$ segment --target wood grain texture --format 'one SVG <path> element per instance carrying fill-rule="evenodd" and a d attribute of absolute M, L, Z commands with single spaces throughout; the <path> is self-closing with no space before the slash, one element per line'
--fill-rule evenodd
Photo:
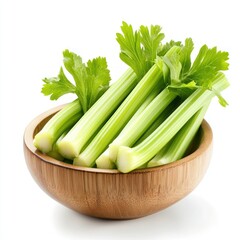
<path fill-rule="evenodd" d="M 66 206 L 83 214 L 95 217 L 113 219 L 129 219 L 142 217 L 159 211 L 171 205 L 184 197 L 192 191 L 199 183 L 203 177 L 208 167 L 210 161 L 212 150 L 212 132 L 210 127 L 206 121 L 203 121 L 200 134 L 201 139 L 199 147 L 193 153 L 182 159 L 173 163 L 158 167 L 138 170 L 125 174 L 121 173 L 116 170 L 107 170 L 79 167 L 58 161 L 39 152 L 33 145 L 33 137 L 42 127 L 48 118 L 63 106 L 60 106 L 44 113 L 37 117 L 27 126 L 24 136 L 24 150 L 26 162 L 29 170 L 34 179 L 43 190 L 53 198 Z"/>

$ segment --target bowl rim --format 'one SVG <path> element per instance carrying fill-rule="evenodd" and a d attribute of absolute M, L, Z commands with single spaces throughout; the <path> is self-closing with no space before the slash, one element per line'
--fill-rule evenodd
<path fill-rule="evenodd" d="M 27 149 L 34 155 L 38 158 L 45 162 L 59 167 L 66 168 L 71 170 L 87 172 L 95 173 L 114 174 L 135 174 L 151 172 L 167 169 L 171 168 L 176 167 L 184 163 L 189 162 L 193 160 L 204 152 L 208 149 L 212 142 L 213 136 L 212 130 L 208 122 L 204 119 L 201 125 L 204 133 L 201 141 L 198 148 L 190 154 L 179 160 L 164 165 L 148 168 L 134 170 L 128 173 L 122 173 L 116 169 L 103 169 L 86 167 L 76 166 L 71 164 L 65 163 L 46 155 L 38 150 L 36 148 L 33 144 L 33 138 L 34 132 L 39 123 L 49 116 L 55 113 L 65 106 L 67 104 L 63 104 L 52 108 L 42 113 L 37 116 L 29 123 L 25 129 L 23 139 L 24 144 Z"/>

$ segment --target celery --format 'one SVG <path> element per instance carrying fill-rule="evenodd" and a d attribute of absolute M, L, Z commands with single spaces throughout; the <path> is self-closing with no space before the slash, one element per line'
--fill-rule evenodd
<path fill-rule="evenodd" d="M 181 159 L 184 155 L 192 142 L 202 122 L 209 105 L 209 103 L 208 103 L 201 108 L 183 127 L 169 143 L 157 153 L 157 155 L 148 163 L 147 167 L 152 167 L 161 165 L 176 161 L 177 160 Z"/>
<path fill-rule="evenodd" d="M 92 166 L 103 151 L 107 148 L 109 143 L 114 139 L 124 126 L 130 119 L 151 92 L 157 87 L 162 88 L 161 85 L 163 73 L 162 74 L 163 70 L 159 68 L 159 65 L 155 64 L 148 72 L 139 83 L 128 96 L 125 100 L 98 133 L 93 140 L 79 156 L 74 159 L 74 164 L 82 166 Z"/>
<path fill-rule="evenodd" d="M 123 22 L 122 28 L 122 34 L 117 33 L 117 41 L 119 42 L 121 50 L 120 57 L 123 61 L 133 69 L 129 71 L 116 83 L 115 82 L 98 102 L 92 106 L 92 107 L 79 121 L 59 144 L 59 150 L 62 155 L 68 158 L 73 158 L 77 157 L 91 137 L 96 133 L 116 109 L 119 105 L 128 95 L 131 91 L 142 78 L 149 78 L 148 82 L 142 87 L 146 87 L 146 91 L 151 92 L 154 87 L 158 87 L 156 82 L 162 76 L 156 64 L 152 67 L 157 56 L 159 49 L 160 43 L 164 36 L 161 32 L 161 28 L 158 26 L 151 26 L 150 32 L 147 27 L 142 26 L 139 31 L 134 32 L 132 26 Z M 138 94 L 143 94 L 141 100 L 138 100 L 139 96 L 135 96 L 131 101 L 137 101 L 131 114 L 126 115 L 125 122 L 130 118 L 147 96 L 147 93 L 143 93 L 145 89 L 141 89 Z M 101 151 L 96 150 L 97 154 L 94 155 L 95 159 L 90 159 L 91 162 L 96 160 L 96 158 L 105 150 L 106 146 L 105 145 L 101 147 Z M 112 139 L 120 130 L 121 127 L 110 135 Z M 108 136 L 105 143 L 110 142 Z M 77 159 L 74 163 L 78 164 Z M 94 147 L 98 148 L 101 146 L 96 146 Z M 146 72 L 148 76 L 145 76 Z"/>
<path fill-rule="evenodd" d="M 170 114 L 176 107 L 176 103 L 174 101 L 168 108 L 164 110 L 164 111 L 154 122 L 147 130 L 136 142 L 134 145 L 136 144 L 136 145 L 143 141 L 145 139 L 162 123 Z M 116 168 L 115 162 L 116 161 L 111 158 L 110 157 L 109 150 L 111 149 L 107 148 L 97 159 L 96 162 L 97 168 L 101 168 L 110 169 Z M 137 112 L 131 119 L 128 123 L 124 128 L 121 133 L 121 134 L 125 132 L 131 131 L 132 127 L 132 122 L 134 122 L 137 117 L 141 115 L 141 114 L 144 110 L 147 104 L 147 102 L 151 99 L 148 97 L 147 101 L 144 102 L 144 103 Z M 140 167 L 141 168 L 147 167 L 147 164 L 145 164 Z"/>
<path fill-rule="evenodd" d="M 157 95 L 159 91 L 158 89 L 157 89 L 153 91 L 151 95 L 149 95 L 142 105 L 141 105 L 133 116 L 128 122 L 123 129 L 120 134 L 122 134 L 122 132 L 127 132 L 132 128 L 131 123 L 138 117 Z M 111 160 L 109 154 L 109 149 L 107 149 L 97 158 L 96 162 L 97 168 L 106 168 L 111 169 L 115 167 L 115 164 Z"/>
<path fill-rule="evenodd" d="M 144 110 L 151 102 L 157 95 L 159 91 L 157 90 L 159 89 L 155 89 L 147 98 L 142 105 L 141 105 L 133 116 L 124 127 L 121 132 L 120 134 L 122 134 L 124 132 L 128 132 L 132 127 L 132 123 Z M 109 153 L 109 148 L 108 148 L 97 158 L 96 162 L 97 168 L 104 168 L 102 167 L 107 168 L 111 169 L 111 168 L 115 167 L 115 165 L 110 158 Z"/>
<path fill-rule="evenodd" d="M 106 169 L 112 169 L 116 168 L 116 167 L 113 161 L 110 160 L 109 155 L 109 149 L 106 149 L 98 158 L 96 161 L 96 164 L 97 168 Z"/>
<path fill-rule="evenodd" d="M 76 100 L 71 103 L 68 104 L 51 118 L 45 125 L 41 130 L 40 132 L 35 135 L 34 142 L 35 147 L 37 148 L 44 153 L 49 153 L 52 149 L 54 144 L 57 140 L 65 131 L 71 127 L 79 120 L 83 113 L 82 112 L 81 107 L 78 100 Z"/>
<path fill-rule="evenodd" d="M 137 80 L 136 74 L 129 68 L 116 82 L 112 84 L 110 88 L 98 100 L 83 116 L 73 127 L 63 139 L 58 143 L 58 147 L 61 154 L 65 157 L 71 159 L 79 155 L 80 151 L 88 141 L 99 129 L 102 125 L 111 115 L 116 109 L 123 100 L 132 90 L 136 84 Z"/>
<path fill-rule="evenodd" d="M 226 102 L 220 92 L 228 86 L 228 82 L 221 70 L 228 70 L 228 53 L 219 51 L 216 47 L 209 49 L 206 45 L 202 46 L 193 63 L 191 61 L 191 56 L 194 46 L 192 39 L 187 37 L 184 44 L 176 41 L 171 41 L 163 45 L 161 41 L 164 37 L 160 26 L 152 24 L 150 28 L 142 26 L 135 32 L 130 24 L 123 22 L 121 27 L 122 33 L 117 33 L 117 41 L 120 47 L 120 59 L 130 67 L 120 78 L 109 87 L 110 77 L 106 59 L 99 57 L 84 63 L 81 57 L 67 50 L 63 52 L 65 69 L 69 72 L 75 83 L 70 82 L 66 76 L 62 67 L 57 77 L 53 78 L 45 78 L 42 91 L 45 95 L 49 95 L 51 100 L 56 100 L 64 94 L 73 93 L 77 95 L 78 99 L 67 105 L 50 119 L 40 132 L 34 137 L 34 145 L 41 151 L 57 158 L 75 165 L 110 169 L 115 168 L 124 173 L 136 169 L 164 164 L 177 160 L 186 154 L 186 150 L 191 144 L 204 116 L 208 105 L 213 97 L 217 96 L 221 105 L 226 106 Z M 68 129 L 70 131 L 63 137 L 59 137 Z"/>
<path fill-rule="evenodd" d="M 170 91 L 166 88 L 157 96 L 141 114 L 141 115 L 136 118 L 129 127 L 129 131 L 125 131 L 118 136 L 110 145 L 109 147 L 109 151 L 110 159 L 115 162 L 117 157 L 118 151 L 119 146 L 123 145 L 126 146 L 132 146 L 138 139 L 151 125 L 169 104 L 173 101 L 176 96 L 174 93 L 168 92 Z"/>
<path fill-rule="evenodd" d="M 180 104 L 180 100 L 177 98 L 158 116 L 158 117 L 144 133 L 133 145 L 133 147 L 139 144 L 144 140 L 158 128 L 170 115 Z"/>
<path fill-rule="evenodd" d="M 60 154 L 58 150 L 57 143 L 66 135 L 69 130 L 69 129 L 65 131 L 57 140 L 53 145 L 52 149 L 51 151 L 47 153 L 47 155 L 60 161 L 64 161 L 65 160 L 63 156 L 61 155 Z"/>
<path fill-rule="evenodd" d="M 175 135 L 194 114 L 215 96 L 214 92 L 203 88 L 200 88 L 193 93 L 171 114 L 151 135 L 138 145 L 132 148 L 124 146 L 119 147 L 117 162 L 117 167 L 121 172 L 126 173 L 131 171 L 137 168 L 146 163 L 158 153 Z M 217 91 L 221 91 L 226 88 L 229 84 L 224 75 L 219 74 L 217 79 L 214 81 L 213 88 Z"/>
<path fill-rule="evenodd" d="M 119 146 L 132 146 L 138 139 L 154 122 L 157 118 L 168 106 L 177 96 L 174 92 L 169 91 L 169 89 L 165 88 L 151 103 L 142 113 L 139 117 L 132 122 L 131 126 L 129 126 L 129 130 L 122 133 L 110 144 L 109 149 L 110 159 L 115 162 L 117 157 Z M 175 82 L 180 83 L 182 79 L 180 79 L 181 75 L 189 70 L 191 62 L 190 57 L 193 47 L 193 43 L 191 39 L 186 39 L 185 45 L 177 46 L 173 46 L 162 58 L 164 63 L 168 68 L 170 72 L 170 76 L 168 82 L 169 86 L 175 86 Z M 189 84 L 185 84 L 183 88 L 189 88 Z"/>
<path fill-rule="evenodd" d="M 75 85 L 71 83 L 65 74 L 62 67 L 57 77 L 43 79 L 44 84 L 42 88 L 42 93 L 47 96 L 50 95 L 50 100 L 55 100 L 64 95 L 70 93 L 75 93 L 78 97 L 78 99 L 66 106 L 50 119 L 50 120 L 34 138 L 34 146 L 44 153 L 51 152 L 56 141 L 66 130 L 74 125 L 81 117 L 106 90 L 109 86 L 110 76 L 106 60 L 107 59 L 99 57 L 88 61 L 87 65 L 83 63 L 81 57 L 74 53 L 66 49 L 63 53 L 64 58 L 63 60 L 65 67 L 73 77 Z"/>

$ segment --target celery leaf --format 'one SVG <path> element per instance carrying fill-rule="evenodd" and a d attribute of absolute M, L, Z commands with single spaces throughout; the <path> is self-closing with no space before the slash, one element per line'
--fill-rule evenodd
<path fill-rule="evenodd" d="M 88 108 L 90 108 L 101 95 L 108 89 L 110 80 L 111 80 L 110 75 L 110 73 L 107 67 L 107 63 L 105 58 L 101 57 L 99 57 L 94 59 L 87 62 L 87 67 L 86 67 L 88 78 L 88 104 Z"/>
<path fill-rule="evenodd" d="M 184 76 L 187 71 L 188 73 L 188 71 L 191 66 L 191 54 L 194 48 L 194 44 L 191 38 L 187 38 L 185 41 L 185 45 L 183 46 L 182 47 L 180 55 L 180 61 L 182 66 L 181 73 L 181 77 L 183 77 Z"/>
<path fill-rule="evenodd" d="M 164 44 L 160 46 L 159 50 L 158 51 L 158 56 L 164 56 L 173 46 L 177 46 L 182 47 L 182 45 L 181 41 L 177 41 L 171 40 L 171 41 Z"/>
<path fill-rule="evenodd" d="M 188 73 L 185 78 L 185 81 L 190 81 L 194 80 L 197 84 L 201 86 L 203 85 L 210 84 L 207 82 L 211 81 L 217 73 L 218 72 L 222 70 L 227 70 L 229 65 L 226 61 L 228 60 L 228 53 L 226 52 L 217 51 L 216 47 L 210 49 L 205 45 L 203 45 L 199 51 L 199 52 Z"/>
<path fill-rule="evenodd" d="M 43 85 L 42 90 L 41 92 L 45 95 L 47 96 L 50 95 L 50 99 L 52 100 L 56 100 L 63 95 L 67 94 L 68 93 L 75 93 L 76 89 L 76 87 L 68 80 L 63 71 L 62 67 L 61 67 L 59 72 L 58 77 L 48 78 L 43 79 L 44 84 Z"/>
<path fill-rule="evenodd" d="M 149 27 L 141 25 L 140 28 L 141 43 L 142 43 L 146 60 L 146 62 L 150 63 L 152 66 L 152 64 L 156 58 L 158 53 L 161 46 L 160 43 L 163 39 L 165 34 L 161 33 L 162 28 L 158 25 L 151 25 L 150 30 Z"/>
<path fill-rule="evenodd" d="M 53 78 L 47 78 L 43 79 L 44 84 L 41 92 L 45 95 L 50 95 L 50 100 L 56 100 L 63 95 L 69 93 L 75 93 L 78 97 L 79 101 L 84 112 L 85 113 L 105 91 L 108 89 L 110 80 L 110 73 L 108 69 L 107 62 L 105 58 L 100 57 L 90 60 L 86 64 L 82 62 L 82 58 L 76 54 L 66 49 L 63 53 L 64 60 L 63 58 L 64 65 L 67 71 L 72 75 L 75 85 L 70 82 L 64 73 L 62 66 L 57 77 Z"/>
<path fill-rule="evenodd" d="M 153 27 L 153 25 L 149 28 L 145 26 L 140 26 L 140 29 L 138 31 L 134 31 L 132 25 L 128 25 L 126 22 L 123 22 L 121 27 L 122 33 L 116 33 L 117 38 L 116 39 L 120 46 L 121 51 L 120 56 L 121 60 L 131 67 L 138 77 L 140 79 L 143 77 L 153 64 L 159 50 L 161 40 L 164 38 L 164 34 L 161 31 L 161 27 L 157 25 Z"/>
<path fill-rule="evenodd" d="M 193 81 L 195 81 L 196 85 L 202 87 L 211 91 L 218 97 L 219 101 L 219 102 L 222 106 L 226 106 L 228 104 L 227 103 L 220 93 L 213 89 L 212 86 L 216 78 L 221 71 L 227 70 L 229 65 L 227 61 L 229 59 L 228 56 L 228 52 L 217 51 L 217 47 L 209 48 L 208 49 L 207 45 L 203 45 L 200 49 L 198 54 L 195 59 L 191 67 L 188 72 L 185 76 L 183 80 L 183 82 L 187 83 Z"/>

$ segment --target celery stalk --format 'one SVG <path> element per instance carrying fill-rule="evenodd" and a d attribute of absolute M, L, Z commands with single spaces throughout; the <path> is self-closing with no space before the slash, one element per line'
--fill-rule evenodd
<path fill-rule="evenodd" d="M 117 167 L 121 172 L 126 173 L 131 171 L 137 168 L 146 163 L 154 157 L 175 135 L 194 114 L 215 96 L 214 92 L 200 88 L 198 89 L 185 100 L 156 130 L 146 139 L 138 145 L 132 148 L 124 146 L 121 146 L 119 149 L 117 161 Z M 220 91 L 224 89 L 229 85 L 224 75 L 220 75 L 218 79 L 214 82 L 213 87 L 216 91 Z"/>
<path fill-rule="evenodd" d="M 93 166 L 96 160 L 104 151 L 117 135 L 123 129 L 125 125 L 145 100 L 149 94 L 151 94 L 155 88 L 162 90 L 165 85 L 164 81 L 169 72 L 169 70 L 165 63 L 163 59 L 159 57 L 155 61 L 155 63 L 145 75 L 142 79 L 128 96 L 125 100 L 98 133 L 93 140 L 85 149 L 79 156 L 74 159 L 74 164 L 81 166 Z M 173 46 L 164 56 L 164 57 L 169 59 L 174 58 L 180 52 L 181 48 L 177 46 Z"/>
<path fill-rule="evenodd" d="M 171 103 L 157 119 L 151 125 L 147 130 L 137 141 L 134 145 L 136 144 L 136 145 L 143 141 L 145 139 L 162 123 L 172 112 L 176 107 L 176 103 L 174 102 L 172 103 Z M 97 168 L 101 168 L 110 169 L 116 168 L 115 161 L 112 160 L 109 155 L 109 148 L 106 149 L 98 158 L 96 161 Z M 130 131 L 130 128 L 129 127 L 134 120 L 142 113 L 145 108 L 148 101 L 145 101 L 136 114 L 132 118 L 126 126 L 121 133 L 126 131 L 126 132 Z M 147 164 L 145 164 L 138 168 L 138 169 L 147 167 Z"/>
<path fill-rule="evenodd" d="M 180 100 L 179 99 L 175 99 L 158 117 L 144 133 L 133 145 L 133 147 L 138 145 L 139 144 L 155 131 L 170 115 L 180 104 L 179 105 Z"/>
<path fill-rule="evenodd" d="M 65 157 L 71 159 L 79 155 L 80 151 L 88 141 L 99 129 L 102 125 L 119 105 L 123 100 L 132 90 L 138 82 L 136 75 L 130 68 L 115 82 L 111 86 L 97 101 L 83 116 L 73 127 L 65 137 L 58 143 L 58 148 L 61 154 Z"/>
<path fill-rule="evenodd" d="M 157 118 L 172 101 L 176 98 L 175 94 L 170 92 L 166 87 L 149 105 L 131 124 L 128 129 L 130 130 L 126 131 L 125 131 L 121 134 L 110 144 L 109 149 L 110 159 L 115 162 L 117 157 L 119 147 L 122 146 L 132 146 L 138 139 L 154 122 Z"/>
<path fill-rule="evenodd" d="M 123 100 L 124 100 L 139 81 L 152 66 L 159 52 L 160 43 L 164 36 L 161 32 L 160 26 L 153 26 L 153 24 L 149 30 L 147 27 L 142 26 L 139 31 L 134 31 L 131 25 L 124 22 L 121 28 L 122 33 L 117 33 L 117 40 L 120 46 L 121 51 L 120 54 L 120 58 L 133 70 L 130 70 L 118 81 L 111 86 L 105 93 L 103 97 L 99 99 L 75 126 L 59 144 L 59 149 L 62 155 L 69 158 L 73 158 L 79 155 L 82 149 L 87 143 L 91 137 L 95 134 L 111 115 Z"/>
<path fill-rule="evenodd" d="M 106 149 L 98 158 L 96 161 L 96 164 L 97 168 L 106 169 L 112 169 L 116 168 L 115 164 L 110 160 L 109 155 L 109 149 Z"/>
<path fill-rule="evenodd" d="M 57 140 L 64 132 L 75 124 L 81 117 L 83 113 L 82 112 L 80 104 L 77 98 L 76 100 L 68 104 L 51 118 L 45 125 L 41 130 L 39 133 L 37 133 L 34 139 L 34 144 L 36 148 L 37 148 L 44 153 L 49 153 L 52 149 L 54 144 Z"/>
<path fill-rule="evenodd" d="M 160 69 L 160 63 L 152 66 L 152 67 L 146 74 L 133 90 L 115 112 L 94 138 L 92 141 L 79 156 L 74 159 L 74 164 L 81 166 L 93 166 L 96 160 L 103 152 L 107 148 L 109 144 L 117 135 L 121 131 L 125 125 L 130 119 L 145 100 L 150 93 L 156 88 L 162 89 L 164 84 L 162 79 L 163 75 L 163 69 Z M 159 61 L 163 62 L 160 58 Z"/>
<path fill-rule="evenodd" d="M 47 153 L 47 155 L 60 161 L 64 161 L 64 157 L 61 155 L 60 154 L 58 150 L 57 143 L 66 135 L 69 130 L 69 129 L 65 131 L 57 140 L 53 145 L 52 149 L 51 151 Z"/>
<path fill-rule="evenodd" d="M 177 160 L 181 159 L 184 155 L 192 142 L 202 122 L 209 105 L 209 103 L 208 103 L 201 108 L 183 127 L 176 135 L 165 147 L 161 149 L 155 157 L 148 163 L 147 167 L 152 167 L 161 165 L 176 161 Z"/>
<path fill-rule="evenodd" d="M 144 102 L 139 108 L 133 116 L 125 126 L 122 130 L 120 134 L 122 134 L 122 132 L 128 132 L 132 125 L 131 123 L 138 117 L 157 95 L 159 92 L 158 88 L 157 90 L 156 88 L 147 98 Z M 97 168 L 104 168 L 111 169 L 115 167 L 109 156 L 109 148 L 106 149 L 98 158 L 96 161 Z"/>

